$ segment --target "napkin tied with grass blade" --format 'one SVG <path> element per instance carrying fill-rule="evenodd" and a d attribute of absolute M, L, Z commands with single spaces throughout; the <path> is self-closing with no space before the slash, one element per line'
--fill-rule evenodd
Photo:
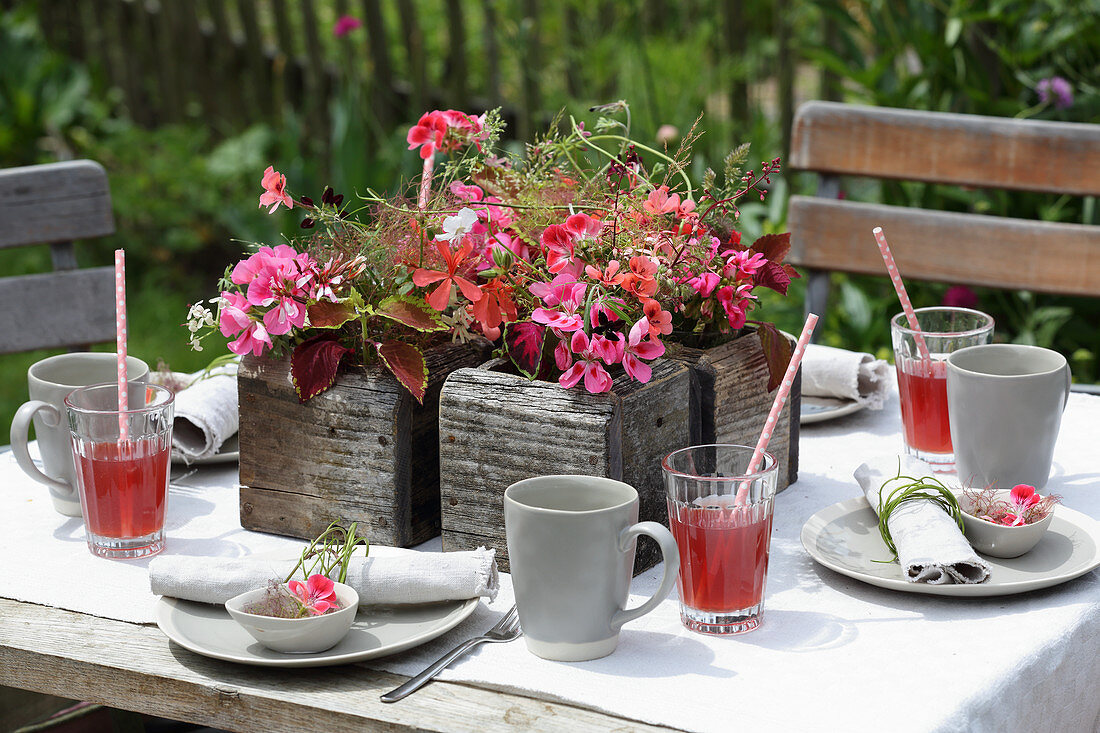
<path fill-rule="evenodd" d="M 817 344 L 809 344 L 806 349 L 802 364 L 802 396 L 825 397 L 853 400 L 874 410 L 882 409 L 888 391 L 890 366 L 884 361 L 874 358 L 871 354 L 855 352 Z"/>
<path fill-rule="evenodd" d="M 346 582 L 360 594 L 360 605 L 389 605 L 427 603 L 484 597 L 493 600 L 500 588 L 494 550 L 482 547 L 472 551 L 442 553 L 392 550 L 381 556 L 353 557 L 349 564 Z M 264 587 L 272 580 L 284 580 L 298 560 L 162 555 L 151 560 L 149 567 L 151 589 L 154 594 L 219 605 L 240 593 Z"/>
<path fill-rule="evenodd" d="M 990 573 L 990 566 L 974 552 L 952 517 L 929 500 L 916 500 L 903 503 L 894 509 L 886 523 L 898 552 L 899 562 L 908 580 L 915 583 L 944 584 L 958 583 L 971 584 L 987 581 Z M 890 455 L 873 458 L 857 468 L 854 475 L 874 511 L 879 514 L 881 487 L 881 496 L 885 499 L 892 489 L 910 481 L 896 478 L 899 474 L 904 477 L 920 478 L 935 476 L 929 464 L 914 457 Z"/>

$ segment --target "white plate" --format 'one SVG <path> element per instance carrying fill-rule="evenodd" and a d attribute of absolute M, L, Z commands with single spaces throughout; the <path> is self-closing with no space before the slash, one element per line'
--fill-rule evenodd
<path fill-rule="evenodd" d="M 800 399 L 800 424 L 808 424 L 830 420 L 854 413 L 862 409 L 865 405 L 855 400 L 823 397 L 814 397 L 802 395 Z"/>
<path fill-rule="evenodd" d="M 239 434 L 234 434 L 228 438 L 214 455 L 209 457 L 196 459 L 192 460 L 190 465 L 201 465 L 227 463 L 239 461 Z M 185 463 L 181 455 L 173 448 L 171 459 L 173 463 L 181 464 Z"/>
<path fill-rule="evenodd" d="M 897 562 L 874 562 L 890 559 L 891 554 L 881 539 L 877 524 L 877 516 L 862 496 L 829 506 L 815 514 L 802 527 L 801 543 L 814 560 L 832 570 L 875 586 L 901 591 L 934 595 L 974 597 L 1008 595 L 1054 586 L 1085 574 L 1100 566 L 1100 527 L 1088 516 L 1062 506 L 1057 507 L 1049 529 L 1036 547 L 1021 557 L 1007 559 L 982 556 L 991 566 L 991 576 L 985 583 L 934 585 L 908 582 Z"/>
<path fill-rule="evenodd" d="M 173 642 L 200 655 L 243 664 L 279 667 L 303 667 L 326 666 L 356 662 L 384 656 L 408 649 L 433 639 L 452 629 L 472 614 L 478 603 L 478 598 L 429 604 L 360 607 L 351 630 L 341 642 L 327 651 L 311 654 L 285 654 L 268 650 L 257 642 L 231 618 L 223 606 L 198 603 L 161 596 L 156 607 L 157 625 Z"/>

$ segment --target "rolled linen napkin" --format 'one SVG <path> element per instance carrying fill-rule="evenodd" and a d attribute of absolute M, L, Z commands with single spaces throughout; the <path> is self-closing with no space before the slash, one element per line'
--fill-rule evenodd
<path fill-rule="evenodd" d="M 875 359 L 871 354 L 854 352 L 827 346 L 811 344 L 806 349 L 802 363 L 802 395 L 809 396 L 829 397 L 854 400 L 874 410 L 882 409 L 886 397 L 889 383 L 888 375 L 890 368 L 886 361 Z"/>
<path fill-rule="evenodd" d="M 187 464 L 197 460 L 211 457 L 216 454 L 226 440 L 238 432 L 239 422 L 236 365 L 221 369 L 214 375 L 196 382 L 175 394 L 175 414 L 173 426 L 173 451 Z"/>
<path fill-rule="evenodd" d="M 909 581 L 932 584 L 979 583 L 986 581 L 990 573 L 990 566 L 975 553 L 952 518 L 938 506 L 928 500 L 916 500 L 901 504 L 893 511 L 887 521 L 891 536 L 896 546 L 900 563 Z M 928 464 L 913 456 L 878 456 L 859 466 L 854 475 L 872 508 L 878 515 L 880 503 L 880 488 L 889 481 L 881 493 L 884 498 L 898 485 L 896 478 L 899 474 L 916 478 L 935 475 Z"/>
<path fill-rule="evenodd" d="M 474 551 L 437 553 L 411 551 L 376 557 L 356 557 L 350 561 L 346 582 L 360 594 L 360 605 L 384 604 L 389 605 L 426 603 L 484 597 L 494 600 L 500 585 L 493 550 L 482 547 Z M 218 605 L 243 592 L 263 587 L 273 579 L 284 580 L 297 560 L 277 561 L 252 558 L 234 558 L 162 555 L 154 558 L 149 565 L 151 591 L 155 594 Z"/>

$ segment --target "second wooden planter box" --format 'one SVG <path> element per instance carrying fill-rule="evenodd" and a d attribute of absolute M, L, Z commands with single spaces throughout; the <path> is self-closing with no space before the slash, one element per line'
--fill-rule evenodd
<path fill-rule="evenodd" d="M 302 538 L 313 539 L 333 521 L 361 523 L 372 543 L 396 546 L 416 545 L 439 534 L 440 523 L 438 405 L 441 385 L 453 370 L 482 363 L 488 354 L 489 342 L 481 341 L 469 344 L 439 346 L 428 350 L 429 386 L 422 406 L 380 366 L 343 371 L 332 388 L 303 404 L 299 402 L 289 375 L 290 360 L 249 356 L 242 361 L 238 376 L 240 423 L 240 517 L 244 528 Z"/>
<path fill-rule="evenodd" d="M 440 399 L 440 453 L 443 545 L 445 550 L 472 549 L 482 545 L 495 548 L 501 570 L 509 570 L 503 513 L 503 491 L 512 483 L 531 476 L 551 474 L 586 474 L 622 480 L 637 489 L 640 498 L 639 519 L 668 523 L 660 461 L 663 456 L 690 443 L 689 406 L 692 373 L 685 365 L 669 360 L 654 361 L 652 379 L 644 385 L 621 375 L 607 394 L 590 394 L 580 389 L 565 390 L 556 384 L 484 369 L 458 369 L 446 381 Z M 655 544 L 642 539 L 636 547 L 635 573 L 659 562 L 659 552 Z"/>

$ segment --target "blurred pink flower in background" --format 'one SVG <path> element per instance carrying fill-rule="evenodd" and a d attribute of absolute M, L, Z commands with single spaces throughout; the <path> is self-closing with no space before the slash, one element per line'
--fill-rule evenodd
<path fill-rule="evenodd" d="M 333 27 L 333 35 L 338 38 L 346 35 L 350 32 L 359 28 L 362 26 L 362 22 L 355 17 L 348 15 L 342 15 L 336 22 Z"/>
<path fill-rule="evenodd" d="M 1037 90 L 1041 103 L 1046 104 L 1052 103 L 1056 109 L 1067 109 L 1073 105 L 1074 99 L 1072 87 L 1067 80 L 1059 76 L 1054 76 L 1040 81 L 1037 86 Z"/>
<path fill-rule="evenodd" d="M 976 308 L 979 304 L 979 298 L 977 294 L 967 286 L 956 285 L 950 287 L 945 293 L 942 300 L 942 305 L 951 307 Z"/>

